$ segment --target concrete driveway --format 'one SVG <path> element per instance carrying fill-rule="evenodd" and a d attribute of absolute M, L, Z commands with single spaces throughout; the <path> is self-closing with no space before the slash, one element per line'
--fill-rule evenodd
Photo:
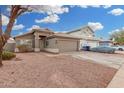
<path fill-rule="evenodd" d="M 113 67 L 117 69 L 119 69 L 120 68 L 123 63 L 124 65 L 124 52 L 122 51 L 116 51 L 116 53 L 114 54 L 101 53 L 95 52 L 82 51 L 80 52 L 69 52 L 71 53 L 67 52 L 69 53 L 63 53 L 66 55 L 71 55 L 72 57 L 84 60 L 84 59 L 87 60 L 91 60 L 91 62 L 95 62 L 101 64 L 111 67 Z"/>

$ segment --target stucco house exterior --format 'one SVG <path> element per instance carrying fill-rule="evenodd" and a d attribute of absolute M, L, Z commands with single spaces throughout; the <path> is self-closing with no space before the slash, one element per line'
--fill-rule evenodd
<path fill-rule="evenodd" d="M 100 39 L 96 38 L 95 35 L 94 31 L 88 26 L 85 26 L 80 28 L 67 32 L 67 34 L 75 36 L 82 38 L 81 40 L 80 38 L 80 49 L 84 46 L 90 46 L 91 48 L 94 47 L 99 46 Z"/>
<path fill-rule="evenodd" d="M 30 31 L 24 34 L 16 36 L 14 38 L 16 42 L 16 45 L 25 44 L 33 51 L 37 52 L 41 51 L 56 52 L 64 52 L 77 51 L 81 49 L 82 49 L 83 46 L 90 46 L 91 48 L 94 47 L 99 46 L 99 44 L 100 40 L 95 37 L 94 32 L 89 26 L 84 26 L 84 27 L 70 31 L 69 31 L 65 33 L 55 33 L 55 32 L 48 29 L 40 28 L 42 29 L 33 29 Z"/>
<path fill-rule="evenodd" d="M 59 33 L 55 33 L 52 31 L 48 29 L 43 29 L 43 28 L 41 29 L 33 29 L 27 33 L 20 35 L 14 37 L 15 40 L 17 45 L 24 44 L 28 45 L 32 50 L 33 51 L 37 52 L 41 51 L 56 52 L 65 52 L 74 51 L 78 51 L 80 47 L 80 39 L 82 38 L 71 35 L 62 33 L 61 34 Z"/>

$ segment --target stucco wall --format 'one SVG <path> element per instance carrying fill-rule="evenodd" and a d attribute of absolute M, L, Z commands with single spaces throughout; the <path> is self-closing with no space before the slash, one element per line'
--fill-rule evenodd
<path fill-rule="evenodd" d="M 80 48 L 81 50 L 83 46 L 90 46 L 91 48 L 94 47 L 99 46 L 99 41 L 91 40 L 80 40 Z"/>
<path fill-rule="evenodd" d="M 91 47 L 91 48 L 94 47 L 99 46 L 99 41 L 93 39 L 95 38 L 94 32 L 90 31 L 92 30 L 87 27 L 86 27 L 82 29 L 81 30 L 69 33 L 69 34 L 83 38 L 84 39 L 80 40 L 80 45 L 79 49 L 82 49 L 82 47 L 87 45 Z M 87 40 L 90 39 L 92 40 Z"/>
<path fill-rule="evenodd" d="M 78 49 L 78 40 L 70 39 L 58 39 L 57 47 L 58 47 L 60 52 L 66 52 L 77 51 Z"/>
<path fill-rule="evenodd" d="M 89 39 L 89 37 L 92 38 L 94 37 L 94 33 L 88 28 L 84 28 L 79 31 L 76 31 L 68 34 L 72 35 L 77 36 L 84 38 L 88 37 Z"/>
<path fill-rule="evenodd" d="M 34 35 L 32 34 L 27 35 L 14 38 L 16 39 L 14 40 L 16 40 L 29 39 L 33 39 L 34 37 Z"/>
<path fill-rule="evenodd" d="M 48 39 L 47 42 L 47 46 L 45 47 L 50 48 L 57 48 L 57 39 L 55 38 L 51 38 L 53 39 Z"/>
<path fill-rule="evenodd" d="M 97 41 L 88 41 L 88 43 L 91 48 L 99 46 L 99 42 Z"/>
<path fill-rule="evenodd" d="M 59 49 L 60 52 L 65 52 L 72 51 L 76 51 L 80 49 L 78 47 L 80 43 L 79 44 L 79 40 L 75 39 L 63 38 L 51 38 L 53 39 L 49 39 L 48 42 L 47 48 L 50 48 Z"/>
<path fill-rule="evenodd" d="M 20 36 L 22 37 L 17 37 L 15 38 L 16 44 L 16 46 L 24 44 L 28 45 L 29 49 L 30 47 L 32 51 L 34 47 L 34 35 L 32 34 L 28 34 L 30 35 Z"/>

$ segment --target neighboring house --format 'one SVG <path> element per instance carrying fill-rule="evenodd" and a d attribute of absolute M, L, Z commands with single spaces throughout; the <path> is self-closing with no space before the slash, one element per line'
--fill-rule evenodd
<path fill-rule="evenodd" d="M 113 44 L 114 43 L 110 40 L 106 40 L 102 41 L 102 39 L 99 43 L 99 46 L 112 46 Z"/>
<path fill-rule="evenodd" d="M 10 38 L 6 41 L 8 42 L 4 45 L 3 50 L 11 52 L 14 52 L 16 45 L 16 43 L 14 39 L 12 38 Z"/>
<path fill-rule="evenodd" d="M 77 29 L 76 29 L 72 31 L 67 32 L 67 34 L 75 36 L 82 38 L 80 41 L 80 49 L 84 46 L 90 46 L 91 48 L 94 47 L 99 46 L 99 42 L 100 40 L 95 37 L 95 34 L 93 30 L 88 26 L 84 26 L 84 27 Z"/>
<path fill-rule="evenodd" d="M 22 35 L 21 35 L 14 37 L 16 41 L 17 46 L 18 45 L 25 44 L 29 46 L 32 50 L 37 52 L 46 50 L 52 52 L 50 51 L 54 52 L 52 51 L 61 52 L 74 51 L 78 51 L 80 47 L 80 39 L 82 38 L 74 36 L 67 34 L 54 33 L 54 32 L 48 29 L 32 29 L 32 31 L 29 31 L 29 32 Z"/>

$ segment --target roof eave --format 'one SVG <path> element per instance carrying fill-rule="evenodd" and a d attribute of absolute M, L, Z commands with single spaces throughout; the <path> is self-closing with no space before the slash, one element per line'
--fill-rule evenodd
<path fill-rule="evenodd" d="M 93 29 L 87 25 L 88 26 L 84 26 L 80 28 L 78 28 L 74 30 L 67 32 L 67 34 L 80 31 L 82 29 L 87 27 L 94 33 Z"/>

